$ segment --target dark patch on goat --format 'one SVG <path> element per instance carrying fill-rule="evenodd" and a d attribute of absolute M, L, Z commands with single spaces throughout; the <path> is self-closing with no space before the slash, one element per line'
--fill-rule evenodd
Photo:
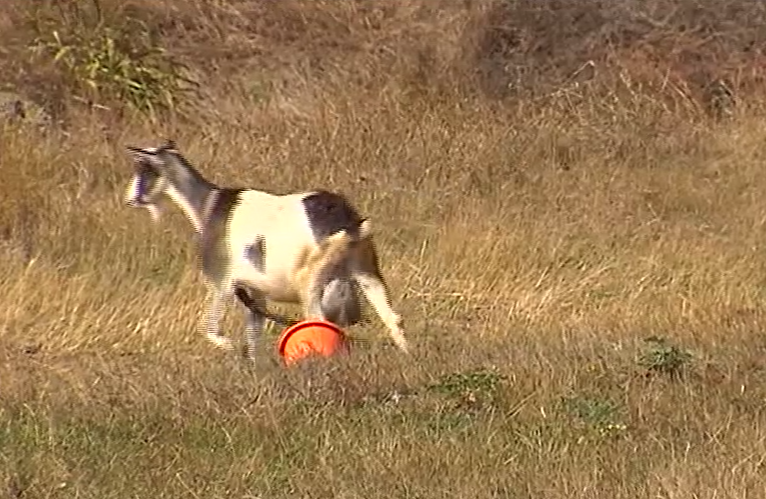
<path fill-rule="evenodd" d="M 241 198 L 241 193 L 247 189 L 240 188 L 220 188 L 215 203 L 210 210 L 207 217 L 203 222 L 203 227 L 199 245 L 200 258 L 203 272 L 207 275 L 217 277 L 221 275 L 224 266 L 230 257 L 227 253 L 226 240 L 227 224 L 232 212 L 239 203 Z"/>
<path fill-rule="evenodd" d="M 264 273 L 265 271 L 266 245 L 265 236 L 259 235 L 252 244 L 248 246 L 246 250 L 247 254 L 246 255 L 247 258 L 259 272 Z"/>
<path fill-rule="evenodd" d="M 320 242 L 329 236 L 341 230 L 345 230 L 353 237 L 358 237 L 359 226 L 363 219 L 351 204 L 344 196 L 324 190 L 320 190 L 305 197 L 302 201 L 306 215 L 316 242 Z"/>

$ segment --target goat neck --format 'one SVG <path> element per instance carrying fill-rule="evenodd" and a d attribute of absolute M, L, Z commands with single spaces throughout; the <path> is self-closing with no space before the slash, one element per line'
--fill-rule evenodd
<path fill-rule="evenodd" d="M 166 162 L 165 174 L 169 184 L 167 195 L 181 210 L 199 235 L 203 232 L 207 217 L 210 211 L 215 204 L 219 189 L 216 185 L 206 179 L 178 153 L 172 155 L 172 161 Z"/>

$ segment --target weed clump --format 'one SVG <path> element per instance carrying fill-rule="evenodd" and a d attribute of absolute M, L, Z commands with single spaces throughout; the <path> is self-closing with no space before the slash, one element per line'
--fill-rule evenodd
<path fill-rule="evenodd" d="M 88 7 L 72 2 L 62 3 L 50 11 L 32 10 L 29 20 L 34 36 L 27 47 L 38 64 L 51 64 L 54 70 L 73 94 L 90 103 L 126 105 L 145 114 L 154 115 L 158 112 L 178 109 L 195 84 L 187 75 L 187 66 L 175 58 L 162 46 L 158 32 L 138 17 L 128 15 L 122 20 L 115 14 L 105 16 L 97 0 Z"/>
<path fill-rule="evenodd" d="M 687 369 L 693 357 L 689 352 L 675 345 L 670 344 L 665 338 L 653 336 L 645 339 L 646 347 L 639 355 L 638 364 L 651 373 L 658 373 L 667 375 L 674 379 L 681 378 Z"/>
<path fill-rule="evenodd" d="M 564 406 L 568 413 L 574 416 L 583 424 L 587 427 L 595 429 L 599 436 L 605 438 L 611 438 L 622 434 L 628 430 L 628 426 L 620 420 L 620 409 L 618 405 L 610 399 L 596 396 L 591 396 L 579 395 L 566 398 L 563 401 Z"/>

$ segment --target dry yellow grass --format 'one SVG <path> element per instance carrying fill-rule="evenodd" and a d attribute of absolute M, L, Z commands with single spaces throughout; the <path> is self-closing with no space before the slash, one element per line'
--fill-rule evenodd
<path fill-rule="evenodd" d="M 133 115 L 67 105 L 66 129 L 43 134 L 22 125 L 7 125 L 0 132 L 0 274 L 3 304 L 0 314 L 0 487 L 0 497 L 441 498 L 764 498 L 763 466 L 766 455 L 764 310 L 766 218 L 763 138 L 766 133 L 757 95 L 750 94 L 730 120 L 706 118 L 692 95 L 631 81 L 652 72 L 633 60 L 592 85 L 565 86 L 558 94 L 504 101 L 466 91 L 470 77 L 451 87 L 435 75 L 458 75 L 470 62 L 460 41 L 477 40 L 491 1 L 463 11 L 442 1 L 441 10 L 410 0 L 372 24 L 372 2 L 286 2 L 273 17 L 296 29 L 292 34 L 268 23 L 266 2 L 210 2 L 179 0 L 167 4 L 179 20 L 202 19 L 197 29 L 175 25 L 164 35 L 187 51 L 200 46 L 197 63 L 220 61 L 220 75 L 207 75 L 206 99 L 190 117 L 164 117 L 154 125 Z M 197 330 L 204 290 L 195 263 L 191 228 L 176 211 L 153 227 L 147 214 L 122 206 L 122 193 L 132 171 L 124 145 L 150 145 L 170 136 L 212 181 L 282 191 L 327 187 L 347 192 L 375 224 L 383 267 L 412 344 L 413 358 L 403 358 L 390 344 L 378 319 L 349 331 L 357 340 L 351 357 L 285 370 L 277 366 L 274 351 L 264 351 L 254 371 L 234 355 L 214 350 Z M 247 47 L 275 63 L 267 86 L 256 85 L 264 70 L 245 58 Z M 429 54 L 433 74 L 417 75 L 418 55 L 406 51 L 413 39 Z M 230 307 L 227 332 L 241 341 L 241 309 Z M 679 378 L 641 362 L 647 352 L 658 369 L 684 363 Z M 152 8 L 159 19 L 163 9 L 146 0 L 129 4 L 140 13 Z M 300 50 L 328 55 L 308 68 Z M 679 350 L 645 343 L 649 336 L 663 337 Z M 64 77 L 46 69 L 36 76 L 57 83 Z M 215 26 L 225 21 L 232 26 L 227 39 Z M 319 35 L 336 30 L 335 45 Z M 9 48 L 7 65 L 22 56 Z"/>

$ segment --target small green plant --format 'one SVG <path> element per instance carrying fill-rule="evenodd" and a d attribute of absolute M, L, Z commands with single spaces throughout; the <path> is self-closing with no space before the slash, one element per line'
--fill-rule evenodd
<path fill-rule="evenodd" d="M 466 372 L 448 374 L 442 377 L 437 381 L 427 386 L 427 390 L 445 395 L 457 400 L 460 406 L 476 408 L 486 403 L 493 403 L 499 388 L 505 377 L 497 372 L 483 368 Z"/>
<path fill-rule="evenodd" d="M 504 376 L 496 372 L 484 369 L 479 369 L 461 373 L 453 373 L 443 376 L 436 382 L 428 386 L 429 390 L 435 391 L 455 396 L 468 392 L 482 391 L 490 393 L 494 393 L 497 389 L 504 378 Z"/>
<path fill-rule="evenodd" d="M 606 437 L 619 435 L 627 430 L 627 426 L 618 420 L 619 407 L 611 400 L 595 397 L 575 396 L 564 399 L 564 403 L 569 412 L 575 416 L 587 425 L 596 429 L 600 436 Z"/>
<path fill-rule="evenodd" d="M 646 344 L 646 346 L 639 356 L 638 363 L 649 371 L 668 375 L 673 378 L 680 377 L 692 359 L 692 354 L 670 343 L 664 338 L 653 336 L 644 340 Z"/>
<path fill-rule="evenodd" d="M 102 18 L 98 9 L 98 21 L 89 21 L 87 16 L 77 17 L 62 16 L 62 20 L 37 20 L 35 24 L 36 36 L 29 48 L 35 56 L 47 58 L 63 71 L 71 80 L 72 86 L 87 94 L 90 100 L 95 101 L 99 98 L 117 99 L 127 103 L 140 111 L 152 114 L 159 109 L 174 109 L 193 83 L 185 74 L 186 67 L 175 59 L 161 46 L 145 23 L 137 19 L 129 18 L 109 25 Z"/>

